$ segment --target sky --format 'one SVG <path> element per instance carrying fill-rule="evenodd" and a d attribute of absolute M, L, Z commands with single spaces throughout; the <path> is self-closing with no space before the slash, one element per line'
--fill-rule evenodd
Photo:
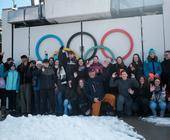
<path fill-rule="evenodd" d="M 0 17 L 1 19 L 2 9 L 6 8 L 10 8 L 13 7 L 13 3 L 12 0 L 0 0 Z M 31 4 L 31 0 L 15 0 L 15 1 L 17 5 L 17 7 L 26 6 L 32 5 Z"/>

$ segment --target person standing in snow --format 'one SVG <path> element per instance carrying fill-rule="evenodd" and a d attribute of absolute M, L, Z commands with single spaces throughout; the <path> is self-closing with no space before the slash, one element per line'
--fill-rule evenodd
<path fill-rule="evenodd" d="M 162 82 L 164 86 L 166 83 L 167 87 L 166 85 L 167 99 L 167 108 L 169 112 L 170 110 L 170 50 L 169 50 L 165 52 L 165 58 L 163 62 L 161 63 L 162 67 L 162 74 L 161 78 L 162 76 Z"/>
<path fill-rule="evenodd" d="M 26 55 L 22 55 L 21 57 L 21 61 L 22 61 L 20 65 L 17 68 L 18 73 L 19 71 L 20 77 L 20 92 L 21 108 L 21 113 L 25 115 L 29 114 L 30 112 L 31 114 L 31 100 L 32 94 L 31 90 L 32 82 L 32 75 L 30 69 L 29 61 L 27 56 Z"/>
<path fill-rule="evenodd" d="M 54 92 L 55 86 L 55 75 L 54 71 L 52 67 L 50 67 L 49 61 L 48 59 L 44 59 L 43 62 L 43 66 L 39 74 L 40 82 L 40 106 L 41 114 L 54 114 L 55 112 L 55 90 Z"/>
<path fill-rule="evenodd" d="M 55 89 L 56 103 L 55 101 L 56 105 L 56 115 L 61 116 L 59 115 L 63 115 L 63 100 L 66 90 L 67 84 L 66 73 L 64 68 L 57 59 L 55 62 L 54 68 L 55 76 Z"/>
<path fill-rule="evenodd" d="M 19 74 L 16 69 L 16 67 L 14 63 L 11 63 L 10 66 L 10 68 L 8 72 L 7 71 L 6 82 L 6 91 L 9 103 L 8 102 L 9 106 L 9 113 L 15 113 L 16 109 L 16 96 L 19 91 L 19 85 L 20 83 Z"/>
<path fill-rule="evenodd" d="M 3 62 L 3 53 L 0 53 L 0 97 L 1 101 L 0 108 L 1 106 L 0 110 L 2 113 L 1 112 L 2 116 L 2 118 L 5 114 L 4 113 L 6 109 L 6 98 L 5 83 L 5 78 L 4 80 L 5 76 L 4 78 L 5 74 L 5 70 Z"/>

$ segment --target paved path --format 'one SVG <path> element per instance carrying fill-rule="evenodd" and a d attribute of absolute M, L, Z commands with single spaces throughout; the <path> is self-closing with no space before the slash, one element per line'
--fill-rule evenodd
<path fill-rule="evenodd" d="M 156 126 L 150 123 L 145 122 L 141 120 L 136 117 L 133 117 L 129 118 L 124 118 L 123 120 L 132 126 L 135 127 L 135 128 L 139 134 L 140 134 L 145 137 L 146 140 L 170 140 L 170 127 L 160 126 Z"/>

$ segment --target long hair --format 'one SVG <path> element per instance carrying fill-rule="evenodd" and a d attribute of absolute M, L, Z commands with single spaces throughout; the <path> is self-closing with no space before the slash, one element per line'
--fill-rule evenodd
<path fill-rule="evenodd" d="M 141 65 L 142 65 L 142 61 L 139 55 L 139 54 L 136 53 L 133 55 L 132 64 L 135 64 L 134 57 L 135 55 L 138 56 L 138 64 Z"/>
<path fill-rule="evenodd" d="M 125 66 L 123 59 L 121 56 L 118 56 L 116 59 L 116 63 L 118 58 L 119 60 L 119 57 L 122 61 L 122 63 L 118 65 Z M 117 62 L 117 64 L 118 64 L 118 63 Z"/>

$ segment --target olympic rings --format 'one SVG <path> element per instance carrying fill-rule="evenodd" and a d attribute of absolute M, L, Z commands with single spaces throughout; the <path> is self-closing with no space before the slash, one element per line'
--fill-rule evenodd
<path fill-rule="evenodd" d="M 127 59 L 130 55 L 132 52 L 134 48 L 134 42 L 132 36 L 126 31 L 122 29 L 112 29 L 105 33 L 101 40 L 101 45 L 98 46 L 97 43 L 96 39 L 89 33 L 85 32 L 78 32 L 72 35 L 69 39 L 67 43 L 67 47 L 63 49 L 66 51 L 73 51 L 77 58 L 80 58 L 79 55 L 78 55 L 71 49 L 70 48 L 71 41 L 76 37 L 80 35 L 85 35 L 89 37 L 93 40 L 94 45 L 95 46 L 91 48 L 83 55 L 82 53 L 81 57 L 82 56 L 84 60 L 89 60 L 93 59 L 93 58 L 96 54 L 98 49 L 101 49 L 102 53 L 105 57 L 110 58 L 112 61 L 115 57 L 112 51 L 108 48 L 103 45 L 105 40 L 110 34 L 115 33 L 121 33 L 128 37 L 128 38 L 130 42 L 130 48 L 126 55 L 123 56 L 123 59 Z M 57 36 L 53 34 L 48 34 L 40 38 L 36 45 L 35 49 L 36 57 L 39 59 L 37 60 L 42 60 L 42 59 L 39 52 L 40 46 L 43 41 L 49 38 L 53 38 L 57 41 L 59 42 L 60 46 L 64 46 L 64 44 L 62 40 Z M 93 51 L 93 55 L 88 58 L 87 58 L 90 51 Z M 111 54 L 111 58 L 106 52 L 106 51 Z M 83 53 L 83 52 L 84 51 L 80 52 Z"/>
<path fill-rule="evenodd" d="M 121 33 L 127 36 L 130 42 L 130 48 L 127 54 L 122 57 L 123 59 L 127 59 L 130 55 L 132 52 L 134 48 L 134 42 L 132 36 L 126 31 L 122 29 L 113 29 L 111 30 L 110 30 L 104 34 L 104 35 L 101 40 L 101 45 L 103 45 L 105 40 L 110 34 L 115 33 Z M 101 49 L 102 52 L 105 57 L 110 58 L 107 54 L 104 49 Z"/>
<path fill-rule="evenodd" d="M 92 38 L 93 42 L 94 42 L 94 46 L 97 46 L 97 42 L 95 38 L 89 33 L 85 32 L 78 32 L 74 34 L 73 34 L 68 41 L 67 46 L 67 48 L 70 48 L 71 41 L 76 37 L 82 34 L 83 35 L 90 36 L 88 37 Z M 85 59 L 85 57 L 82 58 L 84 59 L 86 60 L 89 60 L 94 59 L 92 58 L 96 55 L 97 51 L 97 47 L 96 49 L 94 49 L 92 56 L 88 58 L 86 56 L 86 59 Z"/>
<path fill-rule="evenodd" d="M 114 54 L 108 47 L 101 45 L 99 46 L 94 46 L 92 47 L 85 53 L 84 58 L 86 59 L 88 55 L 92 50 L 97 49 L 98 50 L 99 49 L 103 49 L 108 52 L 110 53 L 111 57 L 108 57 L 113 61 L 115 59 L 115 55 Z"/>
<path fill-rule="evenodd" d="M 36 45 L 35 50 L 36 55 L 37 59 L 42 61 L 43 60 L 41 56 L 40 55 L 39 51 L 41 43 L 45 40 L 49 38 L 53 38 L 57 41 L 58 41 L 61 47 L 65 45 L 64 44 L 62 40 L 57 36 L 52 34 L 48 34 L 40 38 Z"/>

